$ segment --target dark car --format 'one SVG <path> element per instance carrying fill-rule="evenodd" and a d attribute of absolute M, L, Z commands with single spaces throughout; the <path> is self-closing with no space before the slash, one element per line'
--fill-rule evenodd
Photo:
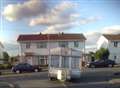
<path fill-rule="evenodd" d="M 14 66 L 13 65 L 12 72 L 18 73 L 27 72 L 37 72 L 41 71 L 41 67 L 40 69 L 39 66 L 33 66 L 27 63 L 20 63 L 18 64 Z"/>
<path fill-rule="evenodd" d="M 88 67 L 93 67 L 91 68 L 100 67 L 113 67 L 115 65 L 115 61 L 107 59 L 108 60 L 101 60 L 89 63 Z"/>

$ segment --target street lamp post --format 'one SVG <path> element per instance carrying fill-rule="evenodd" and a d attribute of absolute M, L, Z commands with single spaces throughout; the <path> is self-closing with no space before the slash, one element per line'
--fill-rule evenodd
<path fill-rule="evenodd" d="M 50 43 L 49 39 L 50 35 L 48 34 L 47 33 L 48 41 L 48 64 L 50 68 L 51 59 L 50 61 Z"/>

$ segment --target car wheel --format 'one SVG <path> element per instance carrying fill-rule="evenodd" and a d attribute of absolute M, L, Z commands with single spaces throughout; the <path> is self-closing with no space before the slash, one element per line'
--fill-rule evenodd
<path fill-rule="evenodd" d="M 38 69 L 34 69 L 34 72 L 38 72 L 39 70 Z"/>
<path fill-rule="evenodd" d="M 113 65 L 111 64 L 109 64 L 108 67 L 113 67 Z"/>
<path fill-rule="evenodd" d="M 17 74 L 21 73 L 20 70 L 16 70 L 15 73 L 17 73 Z"/>
<path fill-rule="evenodd" d="M 53 77 L 49 77 L 49 80 L 54 81 L 57 79 Z"/>
<path fill-rule="evenodd" d="M 95 68 L 95 65 L 91 65 L 90 67 L 93 68 Z"/>
<path fill-rule="evenodd" d="M 53 78 L 51 77 L 49 77 L 49 80 L 53 80 Z"/>

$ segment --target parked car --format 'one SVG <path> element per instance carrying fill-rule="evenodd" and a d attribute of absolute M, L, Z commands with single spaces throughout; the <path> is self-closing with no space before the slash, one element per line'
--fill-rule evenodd
<path fill-rule="evenodd" d="M 27 63 L 20 63 L 12 67 L 12 72 L 18 73 L 27 72 L 37 72 L 41 71 L 41 68 L 38 66 L 33 66 Z"/>
<path fill-rule="evenodd" d="M 89 63 L 88 66 L 89 67 L 93 68 L 98 67 L 113 67 L 115 65 L 115 61 L 107 59 L 105 60 L 100 60 L 93 62 Z"/>

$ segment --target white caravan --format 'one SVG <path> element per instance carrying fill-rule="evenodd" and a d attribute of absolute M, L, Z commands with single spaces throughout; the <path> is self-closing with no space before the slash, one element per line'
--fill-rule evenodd
<path fill-rule="evenodd" d="M 82 52 L 71 48 L 53 48 L 55 49 L 51 49 L 50 51 L 49 60 L 48 58 L 49 62 L 49 68 L 48 75 L 50 79 L 50 80 L 57 79 L 63 81 L 70 80 L 74 78 L 80 78 L 81 72 L 81 68 L 80 70 L 81 66 L 80 61 L 82 58 Z"/>

